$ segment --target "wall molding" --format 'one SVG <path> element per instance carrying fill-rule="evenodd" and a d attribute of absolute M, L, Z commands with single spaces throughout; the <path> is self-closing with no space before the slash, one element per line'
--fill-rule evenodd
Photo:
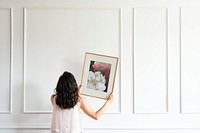
<path fill-rule="evenodd" d="M 166 58 L 166 99 L 165 112 L 161 112 L 149 113 L 148 112 L 144 113 L 135 112 L 135 84 L 134 86 L 135 80 L 134 82 L 135 78 L 135 55 L 133 51 L 133 114 L 167 114 L 169 110 L 168 107 L 169 109 L 169 97 L 168 92 L 169 94 L 168 83 L 168 64 L 169 66 L 168 61 L 168 17 L 169 19 L 168 12 L 168 8 L 166 7 L 134 7 L 136 8 L 132 8 L 132 13 L 133 13 L 132 17 L 133 25 L 132 23 L 133 28 L 132 33 L 134 34 L 132 35 L 133 37 L 132 41 L 133 49 L 134 52 L 135 44 L 134 38 L 135 34 L 135 10 L 138 9 L 148 9 L 165 10 L 166 24 L 166 56 L 165 54 Z"/>
<path fill-rule="evenodd" d="M 39 10 L 37 9 L 44 10 L 49 10 L 49 9 L 53 10 L 57 9 L 58 10 L 98 10 L 102 11 L 101 10 L 105 11 L 106 10 L 110 11 L 114 10 L 118 11 L 119 25 L 119 59 L 121 58 L 122 51 L 121 47 L 122 43 L 122 12 L 121 8 L 86 8 L 76 8 L 56 7 L 24 7 L 23 10 L 23 19 L 24 24 L 23 25 L 24 29 L 23 34 L 23 54 L 23 113 L 30 114 L 49 114 L 53 112 L 50 110 L 43 111 L 27 110 L 26 107 L 26 90 L 25 86 L 26 78 L 26 43 L 26 22 L 27 10 Z M 121 84 L 121 80 L 120 80 L 119 87 L 119 111 L 111 113 L 104 113 L 107 114 L 121 114 L 122 110 L 122 97 L 121 88 L 122 88 Z M 119 60 L 119 65 L 118 70 L 119 74 L 118 74 L 120 79 L 121 79 L 122 72 L 121 71 L 121 61 Z"/>
<path fill-rule="evenodd" d="M 0 111 L 0 114 L 11 114 L 12 112 L 12 91 L 13 75 L 13 8 L 7 7 L 0 7 L 0 10 L 8 10 L 10 13 L 9 12 L 10 16 L 10 67 L 9 82 L 9 110 L 7 111 Z"/>
<path fill-rule="evenodd" d="M 180 92 L 180 114 L 184 114 L 199 115 L 200 113 L 200 112 L 184 112 L 183 109 L 183 98 L 182 94 L 183 96 L 182 81 L 182 72 L 183 74 L 182 67 L 182 58 L 183 60 L 182 55 L 182 30 L 183 32 L 182 27 L 182 11 L 184 8 L 189 9 L 200 9 L 200 6 L 183 6 L 179 7 L 179 54 L 180 66 L 179 64 L 180 70 L 179 68 L 180 76 L 179 74 L 180 81 L 179 86 L 180 84 L 180 90 L 179 88 Z"/>
<path fill-rule="evenodd" d="M 131 130 L 148 130 L 146 131 L 151 130 L 200 130 L 200 128 L 198 127 L 190 128 L 192 127 L 183 127 L 185 128 L 177 127 L 167 127 L 169 128 L 163 127 L 156 128 L 154 127 L 155 128 L 144 127 L 140 128 L 136 127 L 102 127 L 100 128 L 92 127 L 90 128 L 84 128 L 84 130 L 102 130 L 100 131 L 105 130 L 123 130 L 121 131 L 126 130 L 124 131 Z M 17 123 L 10 123 L 8 124 L 1 124 L 0 126 L 0 130 L 3 129 L 28 129 L 39 130 L 37 129 L 46 130 L 50 130 L 51 124 L 52 123 L 19 123 L 21 124 Z"/>

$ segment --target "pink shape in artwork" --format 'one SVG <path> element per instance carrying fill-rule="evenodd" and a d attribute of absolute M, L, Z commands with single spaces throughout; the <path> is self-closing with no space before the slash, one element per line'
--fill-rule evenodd
<path fill-rule="evenodd" d="M 101 71 L 101 73 L 105 75 L 106 80 L 106 84 L 108 84 L 110 72 L 111 66 L 111 64 L 100 62 L 94 62 L 93 67 L 95 72 L 96 71 Z"/>

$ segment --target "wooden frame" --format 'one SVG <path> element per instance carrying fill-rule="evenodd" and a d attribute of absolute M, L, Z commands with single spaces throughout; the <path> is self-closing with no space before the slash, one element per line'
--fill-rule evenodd
<path fill-rule="evenodd" d="M 82 88 L 80 91 L 81 94 L 98 98 L 104 99 L 108 99 L 109 95 L 113 92 L 115 79 L 116 78 L 116 74 L 118 62 L 118 58 L 116 57 L 109 56 L 86 52 L 85 55 L 84 63 L 82 73 L 82 78 L 81 80 Z"/>

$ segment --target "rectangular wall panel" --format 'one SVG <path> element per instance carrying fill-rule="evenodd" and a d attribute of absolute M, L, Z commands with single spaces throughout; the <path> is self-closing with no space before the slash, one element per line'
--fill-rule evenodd
<path fill-rule="evenodd" d="M 133 37 L 134 43 L 134 113 L 166 113 L 168 106 L 168 84 L 167 80 L 168 76 L 167 68 L 168 64 L 167 55 L 167 40 L 168 42 L 167 33 L 167 10 L 162 8 L 135 8 L 134 11 L 134 39 Z"/>
<path fill-rule="evenodd" d="M 24 40 L 24 104 L 24 112 L 29 113 L 49 113 L 52 109 L 49 99 L 55 88 L 59 77 L 64 71 L 69 71 L 74 74 L 78 84 L 80 84 L 82 68 L 85 52 L 90 52 L 114 56 L 120 56 L 120 42 L 121 38 L 120 27 L 120 9 L 78 9 L 56 8 L 25 8 L 24 13 Z M 120 68 L 119 66 L 115 87 L 116 102 L 112 106 L 110 113 L 119 113 L 121 109 L 120 90 Z M 99 109 L 104 102 L 104 100 L 87 98 L 86 99 L 94 109 Z"/>
<path fill-rule="evenodd" d="M 6 113 L 11 111 L 11 50 L 11 45 L 12 39 L 11 32 L 11 9 L 7 8 L 3 9 L 4 8 L 0 8 L 0 92 L 1 90 L 0 96 L 1 100 L 0 105 L 0 113 Z"/>
<path fill-rule="evenodd" d="M 185 8 L 181 8 L 181 112 L 184 113 L 200 113 L 200 103 L 199 105 L 200 97 L 200 44 L 199 46 L 200 38 L 200 8 L 194 7 L 183 7 Z"/>

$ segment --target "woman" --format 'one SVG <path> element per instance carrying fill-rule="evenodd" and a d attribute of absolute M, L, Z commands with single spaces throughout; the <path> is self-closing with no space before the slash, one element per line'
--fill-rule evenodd
<path fill-rule="evenodd" d="M 79 110 L 82 109 L 87 115 L 96 120 L 98 120 L 102 115 L 107 108 L 110 103 L 113 102 L 113 95 L 111 94 L 109 98 L 105 103 L 98 111 L 94 111 L 84 100 L 83 98 L 79 96 L 79 90 L 82 86 L 81 85 L 78 87 L 77 83 L 73 75 L 74 74 L 72 74 L 68 72 L 64 72 L 60 77 L 58 81 L 57 85 L 55 89 L 56 93 L 51 96 L 51 100 L 53 108 L 53 112 L 51 129 L 51 133 L 80 133 L 83 131 L 82 130 L 79 117 Z"/>

